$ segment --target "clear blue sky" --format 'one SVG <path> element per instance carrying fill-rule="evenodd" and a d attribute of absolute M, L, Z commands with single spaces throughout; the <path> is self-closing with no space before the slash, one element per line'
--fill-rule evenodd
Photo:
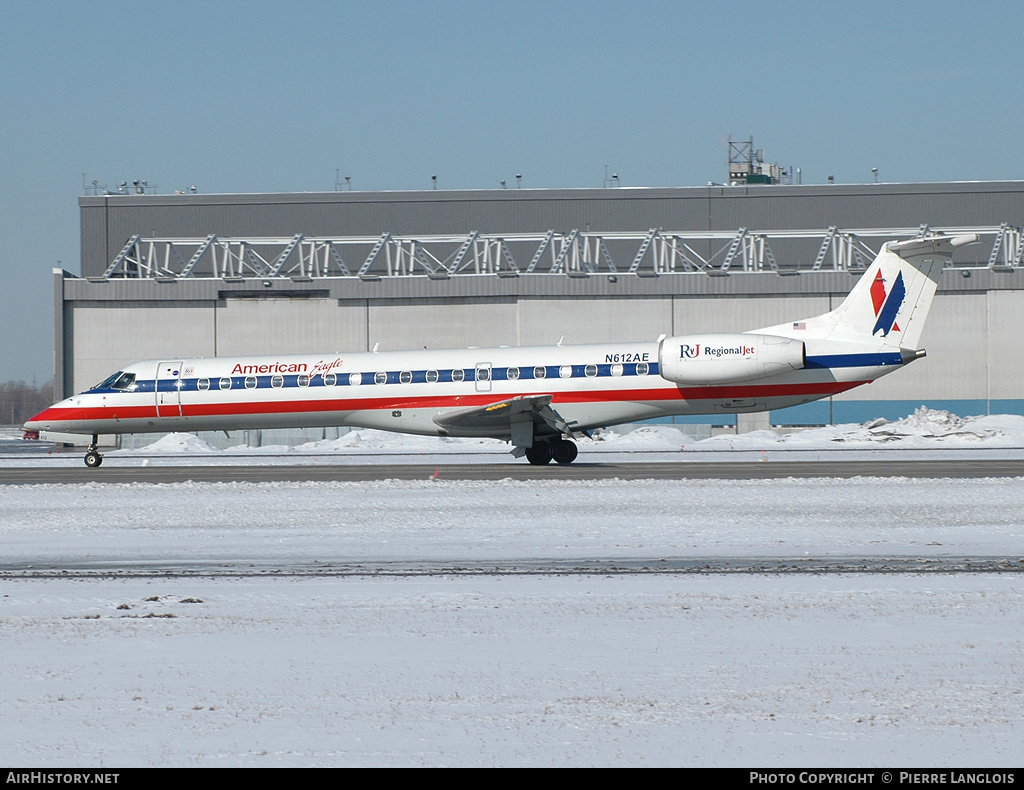
<path fill-rule="evenodd" d="M 606 163 L 629 186 L 693 185 L 725 179 L 726 139 L 753 136 L 770 161 L 802 167 L 803 183 L 870 181 L 874 165 L 883 181 L 1024 180 L 1023 6 L 1019 3 L 884 2 L 832 3 L 540 2 L 136 2 L 4 2 L 0 27 L 0 232 L 1 379 L 48 381 L 52 374 L 53 266 L 79 271 L 79 214 L 82 176 L 110 186 L 143 177 L 165 194 L 195 184 L 202 193 L 333 190 L 336 168 L 364 190 L 428 188 L 436 172 L 439 188 L 494 188 L 521 171 L 524 187 L 600 187 Z"/>

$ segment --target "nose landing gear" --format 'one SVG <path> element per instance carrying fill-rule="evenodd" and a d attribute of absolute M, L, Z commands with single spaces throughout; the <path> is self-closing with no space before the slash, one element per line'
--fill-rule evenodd
<path fill-rule="evenodd" d="M 88 447 L 84 459 L 85 465 L 90 468 L 97 468 L 102 465 L 103 456 L 97 451 L 98 435 L 94 434 L 92 437 L 92 442 Z"/>

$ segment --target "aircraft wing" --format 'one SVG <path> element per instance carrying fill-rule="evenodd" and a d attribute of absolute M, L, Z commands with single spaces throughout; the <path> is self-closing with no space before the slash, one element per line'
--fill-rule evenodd
<path fill-rule="evenodd" d="M 553 395 L 518 396 L 490 404 L 437 415 L 432 419 L 437 425 L 455 435 L 473 435 L 488 434 L 500 436 L 510 436 L 514 444 L 522 444 L 521 437 L 532 434 L 534 424 L 542 428 L 542 432 L 571 435 L 580 432 L 567 423 L 550 405 Z"/>

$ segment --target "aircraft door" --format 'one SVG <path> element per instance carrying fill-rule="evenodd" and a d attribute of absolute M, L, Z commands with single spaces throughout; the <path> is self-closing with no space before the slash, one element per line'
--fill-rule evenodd
<path fill-rule="evenodd" d="M 158 364 L 155 385 L 156 409 L 158 417 L 178 417 L 182 416 L 181 403 L 181 387 L 183 383 L 181 378 L 182 366 L 182 361 L 165 361 Z"/>
<path fill-rule="evenodd" d="M 477 363 L 475 367 L 475 387 L 477 392 L 490 392 L 492 388 L 492 368 L 491 363 Z"/>

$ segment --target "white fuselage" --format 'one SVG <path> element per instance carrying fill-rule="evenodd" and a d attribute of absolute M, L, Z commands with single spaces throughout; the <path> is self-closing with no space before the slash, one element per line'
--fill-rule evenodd
<path fill-rule="evenodd" d="M 509 439 L 507 428 L 441 428 L 433 418 L 522 396 L 551 395 L 551 407 L 578 430 L 674 415 L 731 413 L 783 408 L 833 395 L 877 378 L 902 364 L 898 354 L 858 353 L 866 350 L 819 340 L 817 349 L 809 342 L 806 368 L 750 381 L 716 385 L 689 386 L 668 381 L 659 374 L 658 342 L 616 343 L 569 346 L 518 347 L 142 361 L 122 368 L 129 377 L 77 394 L 45 410 L 26 425 L 27 429 L 88 434 L 334 426 L 364 427 L 427 435 L 473 435 Z"/>

